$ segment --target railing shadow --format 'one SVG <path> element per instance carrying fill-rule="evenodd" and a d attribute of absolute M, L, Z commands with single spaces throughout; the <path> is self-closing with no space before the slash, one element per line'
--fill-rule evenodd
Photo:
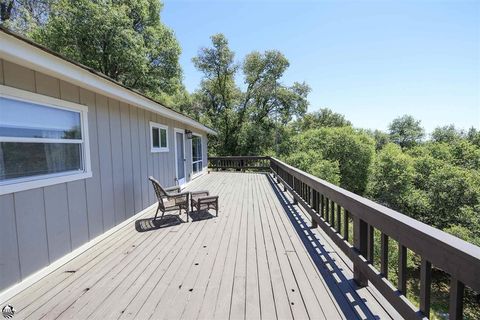
<path fill-rule="evenodd" d="M 195 211 L 189 212 L 189 216 L 192 221 L 193 222 L 211 219 L 215 218 L 215 216 L 211 214 L 208 210 L 201 210 L 199 211 Z"/>
<path fill-rule="evenodd" d="M 378 315 L 373 314 L 365 303 L 365 299 L 361 298 L 355 290 L 359 288 L 352 279 L 348 279 L 342 271 L 343 269 L 336 264 L 335 259 L 331 257 L 329 252 L 312 231 L 296 207 L 287 198 L 283 192 L 275 182 L 270 174 L 266 174 L 271 185 L 277 197 L 280 202 L 293 226 L 326 283 L 339 306 L 348 319 L 354 318 L 373 319 L 381 319 Z M 359 315 L 355 308 L 360 309 L 363 315 Z M 330 266 L 331 270 L 327 267 L 327 263 Z"/>
<path fill-rule="evenodd" d="M 140 219 L 135 221 L 135 228 L 137 232 L 146 232 L 174 226 L 178 225 L 185 222 L 177 215 L 173 215 L 167 214 L 161 219 L 148 218 L 144 219 Z"/>

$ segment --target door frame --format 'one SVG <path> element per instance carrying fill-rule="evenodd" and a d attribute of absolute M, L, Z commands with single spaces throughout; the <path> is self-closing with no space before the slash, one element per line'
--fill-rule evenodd
<path fill-rule="evenodd" d="M 193 172 L 193 139 L 191 145 L 190 143 L 191 151 L 190 153 L 191 157 L 191 174 L 192 179 L 193 179 L 203 174 L 204 173 L 204 169 L 203 165 L 204 161 L 203 155 L 204 147 L 203 140 L 203 136 L 200 134 L 196 132 L 192 132 L 192 136 L 195 136 L 200 137 L 201 146 L 202 150 L 202 155 L 201 153 L 202 159 L 201 164 L 202 162 L 202 167 L 200 171 L 196 173 Z"/>
<path fill-rule="evenodd" d="M 185 130 L 183 129 L 178 128 L 174 128 L 174 144 L 175 164 L 175 169 L 176 181 L 180 187 L 184 186 L 187 182 L 186 161 L 185 144 L 186 144 L 185 134 Z M 178 164 L 177 145 L 177 133 L 181 133 L 183 138 L 183 153 L 184 159 L 183 157 L 184 175 L 183 182 L 178 179 Z"/>

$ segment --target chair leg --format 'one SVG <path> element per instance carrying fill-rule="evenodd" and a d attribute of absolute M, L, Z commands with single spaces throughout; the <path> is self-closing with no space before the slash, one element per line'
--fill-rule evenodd
<path fill-rule="evenodd" d="M 165 212 L 166 211 L 162 211 L 162 216 L 161 214 L 160 220 L 162 220 L 164 216 Z"/>
<path fill-rule="evenodd" d="M 156 213 L 154 219 L 155 221 L 157 218 L 158 212 L 160 208 L 161 207 L 157 207 Z"/>

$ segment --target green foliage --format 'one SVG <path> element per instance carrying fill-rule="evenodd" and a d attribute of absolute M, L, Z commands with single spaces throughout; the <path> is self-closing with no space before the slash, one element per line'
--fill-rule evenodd
<path fill-rule="evenodd" d="M 10 29 L 23 34 L 29 34 L 38 28 L 44 25 L 48 17 L 52 5 L 56 0 L 0 0 L 0 24 Z"/>
<path fill-rule="evenodd" d="M 292 139 L 293 148 L 292 153 L 305 152 L 315 152 L 321 154 L 323 159 L 338 163 L 340 174 L 340 186 L 359 194 L 363 194 L 366 188 L 370 168 L 374 155 L 374 141 L 367 134 L 356 131 L 350 127 L 336 127 L 334 128 L 325 128 L 309 130 L 298 135 Z M 315 164 L 312 161 L 311 165 Z"/>
<path fill-rule="evenodd" d="M 300 132 L 312 129 L 317 129 L 323 127 L 339 127 L 350 126 L 352 125 L 350 121 L 346 120 L 344 116 L 340 114 L 335 112 L 328 108 L 322 108 L 318 111 L 305 114 L 302 118 L 297 119 L 292 125 L 296 132 Z"/>
<path fill-rule="evenodd" d="M 339 165 L 338 161 L 332 161 L 323 159 L 321 153 L 310 150 L 308 151 L 304 151 L 296 152 L 285 158 L 284 160 L 291 165 L 299 169 L 309 173 L 327 181 L 334 184 L 340 184 L 340 172 Z"/>
<path fill-rule="evenodd" d="M 388 144 L 378 153 L 370 179 L 368 194 L 375 200 L 428 224 L 441 229 L 446 229 L 456 225 L 465 226 L 475 234 L 477 234 L 480 211 L 477 207 L 480 203 L 480 172 L 456 165 L 454 148 L 444 143 L 430 143 L 422 146 L 418 146 L 406 153 L 394 144 Z"/>
<path fill-rule="evenodd" d="M 53 3 L 48 20 L 43 28 L 39 28 L 33 31 L 31 35 L 34 40 L 63 55 L 101 72 L 129 87 L 140 90 L 151 96 L 157 96 L 161 94 L 174 94 L 179 89 L 181 81 L 181 70 L 179 64 L 180 47 L 172 31 L 161 23 L 159 13 L 162 7 L 161 3 L 157 0 L 101 0 L 97 1 L 83 0 L 58 0 Z"/>
<path fill-rule="evenodd" d="M 426 222 L 438 228 L 443 229 L 453 225 L 463 225 L 471 227 L 477 225 L 475 215 L 470 209 L 475 210 L 475 208 L 480 202 L 480 177 L 478 172 L 474 172 L 447 164 L 433 171 L 429 178 L 428 190 L 427 191 L 431 205 L 431 217 Z M 478 215 L 479 211 L 477 211 L 477 219 Z"/>
<path fill-rule="evenodd" d="M 446 126 L 440 127 L 435 128 L 431 135 L 431 139 L 435 142 L 441 142 L 450 143 L 455 141 L 464 137 L 464 133 L 461 131 L 456 129 L 454 125 L 452 125 L 454 124 Z"/>
<path fill-rule="evenodd" d="M 480 130 L 478 130 L 472 127 L 473 128 L 470 128 L 466 135 L 467 140 L 471 143 L 475 145 L 480 148 Z"/>
<path fill-rule="evenodd" d="M 460 225 L 453 225 L 443 230 L 444 231 L 462 239 L 478 246 L 480 246 L 480 237 L 477 235 L 470 229 Z"/>
<path fill-rule="evenodd" d="M 424 130 L 421 126 L 421 121 L 415 120 L 412 116 L 408 115 L 404 115 L 404 116 L 394 119 L 390 125 L 389 124 L 390 140 L 398 144 L 403 148 L 409 148 L 420 142 L 424 136 Z"/>
<path fill-rule="evenodd" d="M 214 154 L 225 155 L 237 155 L 264 154 L 275 149 L 281 139 L 278 133 L 282 131 L 283 125 L 289 122 L 295 117 L 302 116 L 306 111 L 308 106 L 307 95 L 311 89 L 304 83 L 294 83 L 290 86 L 282 85 L 281 80 L 290 63 L 283 54 L 275 50 L 271 50 L 261 53 L 256 51 L 247 55 L 241 65 L 235 62 L 235 56 L 228 46 L 228 41 L 223 34 L 218 34 L 211 37 L 212 46 L 200 50 L 198 56 L 192 59 L 197 69 L 203 73 L 203 77 L 200 88 L 195 95 L 195 99 L 203 108 L 202 113 L 208 123 L 212 123 L 218 132 L 218 136 L 211 139 L 211 148 Z M 245 90 L 241 90 L 235 83 L 235 78 L 240 70 L 244 75 Z"/>
<path fill-rule="evenodd" d="M 413 160 L 409 155 L 403 153 L 400 147 L 394 144 L 389 143 L 379 152 L 375 160 L 368 190 L 369 195 L 381 203 L 389 205 L 397 209 L 401 208 L 404 200 L 412 189 L 415 175 Z"/>
<path fill-rule="evenodd" d="M 374 130 L 372 134 L 376 144 L 376 151 L 377 151 L 381 150 L 384 146 L 390 142 L 390 136 L 386 133 L 382 131 L 378 130 Z"/>

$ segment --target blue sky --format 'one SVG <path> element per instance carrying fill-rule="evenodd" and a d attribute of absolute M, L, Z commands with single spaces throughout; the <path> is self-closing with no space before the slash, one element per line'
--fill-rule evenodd
<path fill-rule="evenodd" d="M 290 60 L 290 67 L 286 73 L 283 82 L 288 85 L 296 81 L 305 81 L 312 87 L 309 112 L 325 106 L 345 115 L 357 127 L 386 130 L 391 120 L 404 114 L 410 114 L 421 121 L 428 133 L 437 126 L 454 123 L 459 128 L 480 127 L 480 1 L 253 1 L 205 1 L 165 0 L 161 16 L 163 21 L 174 30 L 182 48 L 181 64 L 184 72 L 184 83 L 189 91 L 194 91 L 200 83 L 201 75 L 194 67 L 191 61 L 200 48 L 210 44 L 210 35 L 217 33 L 225 33 L 239 63 L 250 51 L 274 49 L 280 50 Z"/>

